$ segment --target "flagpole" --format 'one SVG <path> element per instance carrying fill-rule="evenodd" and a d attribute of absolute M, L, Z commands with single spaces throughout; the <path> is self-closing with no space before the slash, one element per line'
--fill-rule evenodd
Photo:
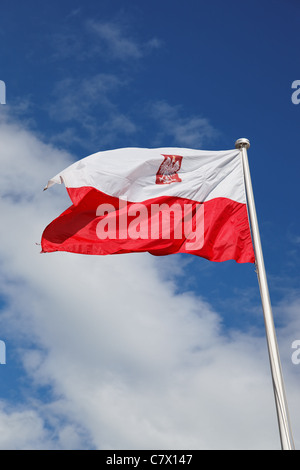
<path fill-rule="evenodd" d="M 255 254 L 257 274 L 263 310 L 270 363 L 275 400 L 279 430 L 282 450 L 294 450 L 294 445 L 288 411 L 278 348 L 270 298 L 261 244 L 253 191 L 247 153 L 247 149 L 251 146 L 248 139 L 242 138 L 236 141 L 235 147 L 241 150 L 249 215 L 252 231 L 252 235 Z"/>

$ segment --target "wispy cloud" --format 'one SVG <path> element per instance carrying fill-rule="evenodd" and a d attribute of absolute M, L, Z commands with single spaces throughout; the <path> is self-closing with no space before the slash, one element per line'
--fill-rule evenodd
<path fill-rule="evenodd" d="M 184 110 L 181 106 L 175 106 L 171 105 L 165 101 L 158 101 L 150 105 L 150 112 L 152 117 L 158 125 L 159 129 L 157 136 L 157 141 L 163 142 L 166 138 L 171 139 L 175 145 L 199 148 L 212 139 L 217 137 L 218 133 L 216 129 L 211 125 L 208 119 L 200 116 L 186 116 Z"/>
<path fill-rule="evenodd" d="M 76 26 L 80 28 L 80 36 L 73 25 L 66 25 L 54 34 L 51 39 L 54 50 L 52 59 L 62 59 L 71 58 L 79 62 L 99 58 L 105 59 L 106 61 L 123 62 L 128 60 L 133 61 L 141 59 L 146 55 L 162 47 L 162 42 L 158 37 L 153 37 L 147 40 L 143 40 L 134 36 L 131 32 L 131 28 L 125 25 L 119 20 L 101 21 L 93 19 L 88 19 L 80 23 Z M 71 17 L 78 17 L 75 14 Z"/>
<path fill-rule="evenodd" d="M 135 39 L 125 32 L 124 28 L 120 23 L 114 22 L 102 22 L 93 20 L 89 20 L 86 24 L 89 31 L 94 34 L 94 37 L 97 38 L 100 52 L 104 53 L 112 58 L 123 60 L 134 59 L 139 59 L 152 50 L 161 47 L 161 42 L 157 38 L 153 38 L 145 42 Z"/>
<path fill-rule="evenodd" d="M 132 138 L 137 132 L 138 124 L 128 109 L 122 109 L 122 98 L 120 93 L 134 79 L 131 64 L 140 60 L 153 51 L 161 47 L 161 42 L 156 36 L 144 41 L 131 32 L 133 28 L 119 18 L 108 21 L 101 21 L 94 19 L 81 20 L 77 13 L 70 16 L 68 21 L 52 36 L 52 45 L 54 52 L 51 59 L 55 62 L 63 60 L 63 69 L 67 70 L 67 62 L 71 59 L 77 63 L 86 64 L 80 68 L 80 72 L 75 76 L 70 75 L 69 70 L 65 73 L 63 78 L 54 84 L 51 100 L 44 109 L 52 120 L 57 123 L 63 124 L 64 129 L 58 129 L 53 137 L 53 142 L 67 145 L 71 142 L 78 145 L 88 152 L 104 146 L 117 145 L 119 137 L 121 146 L 132 145 Z M 91 71 L 91 61 L 100 60 L 97 64 L 96 70 L 101 68 L 101 73 L 95 73 L 95 67 Z M 76 29 L 80 27 L 80 35 Z"/>
<path fill-rule="evenodd" d="M 124 114 L 111 96 L 124 86 L 124 81 L 121 81 L 116 75 L 103 73 L 81 79 L 69 78 L 63 80 L 57 83 L 54 90 L 52 103 L 47 107 L 50 117 L 56 121 L 65 125 L 64 130 L 55 134 L 55 142 L 66 143 L 72 139 L 73 143 L 77 142 L 83 147 L 109 144 L 120 136 L 127 136 L 136 133 L 136 126 L 129 116 Z"/>
<path fill-rule="evenodd" d="M 104 73 L 102 73 L 88 77 L 81 78 L 66 78 L 56 83 L 53 93 L 53 103 L 48 108 L 51 116 L 60 121 L 79 121 L 84 123 L 90 113 L 102 105 L 106 110 L 114 108 L 110 97 L 112 92 L 123 85 L 116 75 Z"/>

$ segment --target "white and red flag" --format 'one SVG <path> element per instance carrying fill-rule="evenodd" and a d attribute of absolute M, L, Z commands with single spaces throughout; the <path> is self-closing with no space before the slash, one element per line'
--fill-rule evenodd
<path fill-rule="evenodd" d="M 176 253 L 190 253 L 214 261 L 235 260 L 240 263 L 255 262 L 248 216 L 241 154 L 239 150 L 215 151 L 207 151 L 179 148 L 159 148 L 155 149 L 125 148 L 95 153 L 71 165 L 49 181 L 46 189 L 56 183 L 64 183 L 72 202 L 70 207 L 46 227 L 42 236 L 42 252 L 62 251 L 85 254 L 100 255 L 135 252 L 148 252 L 154 255 L 164 255 Z"/>

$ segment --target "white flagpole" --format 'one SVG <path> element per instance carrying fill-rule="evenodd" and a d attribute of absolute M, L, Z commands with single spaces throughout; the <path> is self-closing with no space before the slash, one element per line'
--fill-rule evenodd
<path fill-rule="evenodd" d="M 247 150 L 250 146 L 249 139 L 241 138 L 236 141 L 235 147 L 241 151 L 242 155 L 243 166 L 248 208 L 255 254 L 257 272 L 261 298 L 263 310 L 268 348 L 272 378 L 276 407 L 281 443 L 282 450 L 294 450 L 294 445 L 289 417 L 280 361 L 271 305 L 261 244 L 258 224 L 248 159 Z"/>

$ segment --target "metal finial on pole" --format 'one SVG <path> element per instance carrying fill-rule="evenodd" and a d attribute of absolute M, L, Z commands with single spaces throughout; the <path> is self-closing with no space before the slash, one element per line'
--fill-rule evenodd
<path fill-rule="evenodd" d="M 281 443 L 282 450 L 294 450 L 294 445 L 289 417 L 287 403 L 285 393 L 280 360 L 276 336 L 267 280 L 261 244 L 253 191 L 247 153 L 247 149 L 251 146 L 249 140 L 245 138 L 241 138 L 236 141 L 235 148 L 240 149 L 242 156 L 245 184 L 250 221 L 256 262 L 257 273 L 263 310 L 268 348 L 272 378 L 276 407 L 280 435 Z"/>

